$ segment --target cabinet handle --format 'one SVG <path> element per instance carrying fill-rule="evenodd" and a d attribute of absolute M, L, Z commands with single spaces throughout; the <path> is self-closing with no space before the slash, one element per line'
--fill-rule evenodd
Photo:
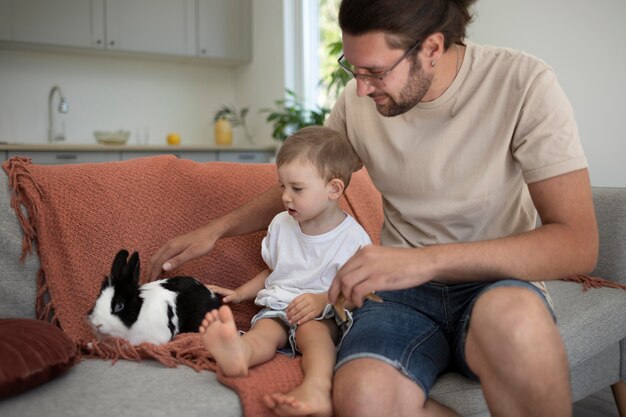
<path fill-rule="evenodd" d="M 96 42 L 97 45 L 101 45 L 102 44 L 102 40 L 101 39 L 97 39 Z"/>
<path fill-rule="evenodd" d="M 205 49 L 201 49 L 201 54 L 206 54 L 207 52 L 207 50 Z"/>
<path fill-rule="evenodd" d="M 115 46 L 115 40 L 114 42 L 113 40 L 109 42 L 110 47 L 111 46 Z"/>
<path fill-rule="evenodd" d="M 238 154 L 238 159 L 241 160 L 251 160 L 255 159 L 255 155 L 253 154 L 240 154 L 239 156 Z"/>
<path fill-rule="evenodd" d="M 78 155 L 76 154 L 56 154 L 56 160 L 74 160 L 78 159 Z"/>

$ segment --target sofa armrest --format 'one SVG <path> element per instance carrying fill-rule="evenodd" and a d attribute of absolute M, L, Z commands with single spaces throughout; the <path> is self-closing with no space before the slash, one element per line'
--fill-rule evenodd
<path fill-rule="evenodd" d="M 626 188 L 616 187 L 617 188 L 605 187 L 593 187 L 593 193 L 594 203 L 600 238 L 600 247 L 598 263 L 593 275 L 614 281 L 622 284 L 626 284 Z"/>
<path fill-rule="evenodd" d="M 35 252 L 26 258 L 24 262 L 19 261 L 21 254 L 23 233 L 13 209 L 10 205 L 11 199 L 7 176 L 4 170 L 0 168 L 0 317 L 22 317 L 35 318 L 36 279 L 39 268 L 39 260 Z"/>

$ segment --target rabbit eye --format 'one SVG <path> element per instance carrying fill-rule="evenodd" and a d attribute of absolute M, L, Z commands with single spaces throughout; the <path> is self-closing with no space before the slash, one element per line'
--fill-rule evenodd
<path fill-rule="evenodd" d="M 122 303 L 117 303 L 114 307 L 114 313 L 117 313 L 124 309 L 124 304 Z"/>

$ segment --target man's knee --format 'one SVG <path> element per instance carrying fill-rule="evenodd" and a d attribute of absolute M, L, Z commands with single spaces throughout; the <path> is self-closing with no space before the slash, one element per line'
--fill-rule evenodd
<path fill-rule="evenodd" d="M 333 399 L 335 416 L 385 416 L 401 415 L 396 412 L 399 406 L 410 408 L 414 411 L 413 415 L 419 415 L 419 410 L 423 408 L 425 401 L 425 396 L 418 385 L 403 375 L 396 369 L 389 365 L 374 359 L 363 358 L 350 361 L 341 367 L 335 374 L 333 385 Z"/>
<path fill-rule="evenodd" d="M 537 415 L 534 407 L 539 406 L 553 411 L 550 415 L 563 415 L 563 407 L 571 403 L 567 356 L 558 329 L 550 312 L 541 298 L 530 289 L 506 287 L 502 287 L 487 292 L 477 300 L 471 319 L 465 347 L 466 360 L 471 370 L 479 376 L 488 404 L 497 409 L 502 401 L 508 401 L 510 406 L 526 411 L 526 415 Z M 536 398 L 535 403 L 524 402 L 528 398 Z"/>
<path fill-rule="evenodd" d="M 514 287 L 500 287 L 487 292 L 478 299 L 472 312 L 466 345 L 466 355 L 468 363 L 475 372 L 481 366 L 489 363 L 501 365 L 503 363 L 518 364 L 529 370 L 532 365 L 541 362 L 532 360 L 533 354 L 550 349 L 559 355 L 564 350 L 558 330 L 550 312 L 544 302 L 536 293 L 529 289 Z"/>
<path fill-rule="evenodd" d="M 545 332 L 553 331 L 556 327 L 550 312 L 542 299 L 531 289 L 515 287 L 500 287 L 487 292 L 477 300 L 472 312 L 470 322 L 470 331 L 475 335 L 483 334 L 487 337 L 505 338 L 505 341 L 518 342 L 526 342 L 536 337 L 543 337 Z"/>
<path fill-rule="evenodd" d="M 366 359 L 361 359 L 349 362 L 341 367 L 335 374 L 333 384 L 333 399 L 335 415 L 339 417 L 343 416 L 360 415 L 361 408 L 368 408 L 373 397 L 371 390 L 375 385 L 370 379 L 372 375 L 369 370 L 370 360 Z M 372 402 L 372 406 L 376 405 Z"/>

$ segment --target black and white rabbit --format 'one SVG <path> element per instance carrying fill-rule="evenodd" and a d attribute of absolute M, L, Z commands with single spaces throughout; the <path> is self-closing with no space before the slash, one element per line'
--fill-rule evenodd
<path fill-rule="evenodd" d="M 181 276 L 152 282 L 139 286 L 140 264 L 138 252 L 133 253 L 128 261 L 128 251 L 120 249 L 113 262 L 110 275 L 103 280 L 100 294 L 93 309 L 89 312 L 88 319 L 98 332 L 103 335 L 124 338 L 134 345 L 144 343 L 161 344 L 170 341 L 177 333 L 197 332 L 203 318 L 208 311 L 218 308 L 222 303 L 219 297 L 194 278 Z"/>

